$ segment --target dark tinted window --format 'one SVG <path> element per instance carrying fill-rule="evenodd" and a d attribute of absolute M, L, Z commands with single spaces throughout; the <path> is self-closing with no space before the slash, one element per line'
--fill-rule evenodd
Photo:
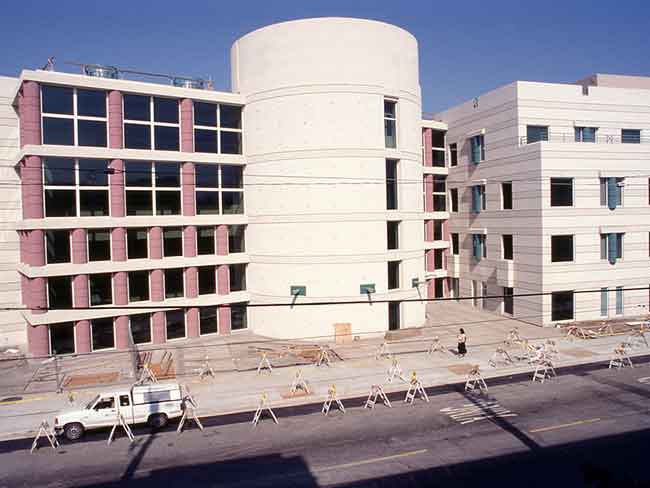
<path fill-rule="evenodd" d="M 48 305 L 50 309 L 67 309 L 72 307 L 72 284 L 71 277 L 67 276 L 58 276 L 56 277 L 51 277 L 47 278 L 48 288 Z"/>
<path fill-rule="evenodd" d="M 400 261 L 390 261 L 387 263 L 388 269 L 388 289 L 396 289 L 400 287 L 399 269 Z"/>
<path fill-rule="evenodd" d="M 78 145 L 82 146 L 103 147 L 107 147 L 107 135 L 106 122 L 102 121 L 84 120 L 77 120 L 78 128 Z"/>
<path fill-rule="evenodd" d="M 150 99 L 146 96 L 125 94 L 123 95 L 124 109 L 124 118 L 130 120 L 150 121 Z"/>
<path fill-rule="evenodd" d="M 185 337 L 185 329 L 184 310 L 176 310 L 172 311 L 166 311 L 166 335 L 167 340 L 181 338 Z"/>
<path fill-rule="evenodd" d="M 156 181 L 156 187 L 180 187 L 180 163 L 156 163 L 155 167 Z"/>
<path fill-rule="evenodd" d="M 213 127 L 217 127 L 217 105 L 213 104 L 206 103 L 200 102 L 194 102 L 194 124 Z"/>
<path fill-rule="evenodd" d="M 128 259 L 147 258 L 148 254 L 147 228 L 129 228 L 127 231 L 127 253 Z"/>
<path fill-rule="evenodd" d="M 621 143 L 640 143 L 641 135 L 641 131 L 638 129 L 621 129 Z"/>
<path fill-rule="evenodd" d="M 503 209 L 512 209 L 512 182 L 503 182 L 502 185 L 502 203 Z"/>
<path fill-rule="evenodd" d="M 65 114 L 69 115 L 73 114 L 73 88 L 46 85 L 42 85 L 42 107 L 43 113 Z"/>
<path fill-rule="evenodd" d="M 444 148 L 445 146 L 445 132 L 443 131 L 436 130 L 432 130 L 432 147 L 440 148 Z"/>
<path fill-rule="evenodd" d="M 152 195 L 151 191 L 132 191 L 126 191 L 126 211 L 127 215 L 152 215 L 153 213 Z"/>
<path fill-rule="evenodd" d="M 95 319 L 91 320 L 92 338 L 92 346 L 93 350 L 115 348 L 113 320 L 112 318 L 102 318 L 100 319 Z"/>
<path fill-rule="evenodd" d="M 222 172 L 222 177 L 221 184 L 222 188 L 243 188 L 242 167 L 238 166 L 223 165 L 221 168 Z"/>
<path fill-rule="evenodd" d="M 220 127 L 225 128 L 241 129 L 241 107 L 236 106 L 224 105 L 220 105 Z"/>
<path fill-rule="evenodd" d="M 65 322 L 67 323 L 53 324 L 49 325 L 50 337 L 50 350 L 52 354 L 71 354 L 75 352 L 74 326 L 73 322 Z"/>
<path fill-rule="evenodd" d="M 68 230 L 49 230 L 45 232 L 47 264 L 62 263 L 66 263 L 70 262 L 70 238 Z"/>
<path fill-rule="evenodd" d="M 154 126 L 155 140 L 155 149 L 158 150 L 179 151 L 179 127 L 158 126 Z"/>
<path fill-rule="evenodd" d="M 453 233 L 451 234 L 452 248 L 452 254 L 454 255 L 458 255 L 459 253 L 459 234 L 457 233 Z"/>
<path fill-rule="evenodd" d="M 229 244 L 229 253 L 238 253 L 245 252 L 245 233 L 246 225 L 232 225 L 228 226 Z"/>
<path fill-rule="evenodd" d="M 133 124 L 124 123 L 124 146 L 128 149 L 151 149 L 151 134 L 149 125 Z"/>
<path fill-rule="evenodd" d="M 165 292 L 165 298 L 170 298 L 183 297 L 184 293 L 183 280 L 183 268 L 177 268 L 175 269 L 168 269 L 164 270 Z"/>
<path fill-rule="evenodd" d="M 88 260 L 90 261 L 111 260 L 110 232 L 109 229 L 90 229 L 87 231 L 88 245 Z"/>
<path fill-rule="evenodd" d="M 77 114 L 83 116 L 106 117 L 106 92 L 102 91 L 77 89 Z"/>
<path fill-rule="evenodd" d="M 215 252 L 214 227 L 197 227 L 197 254 L 202 255 L 207 255 L 214 254 Z M 229 231 L 230 233 L 230 226 Z"/>
<path fill-rule="evenodd" d="M 218 153 L 218 131 L 214 130 L 195 129 L 194 133 L 195 141 L 194 146 L 195 152 L 212 153 Z"/>
<path fill-rule="evenodd" d="M 200 332 L 201 335 L 205 334 L 216 333 L 218 330 L 217 313 L 217 307 L 203 307 L 199 309 Z"/>
<path fill-rule="evenodd" d="M 232 304 L 230 308 L 231 312 L 231 330 L 239 330 L 247 328 L 247 307 L 243 304 Z"/>
<path fill-rule="evenodd" d="M 43 160 L 44 172 L 44 185 L 74 185 L 75 181 L 74 160 L 61 158 L 46 158 Z"/>
<path fill-rule="evenodd" d="M 386 190 L 387 210 L 393 210 L 397 209 L 397 161 L 393 160 L 386 160 Z"/>
<path fill-rule="evenodd" d="M 130 302 L 145 301 L 149 300 L 149 271 L 133 271 L 128 273 L 129 300 Z"/>
<path fill-rule="evenodd" d="M 112 294 L 111 273 L 103 273 L 101 274 L 93 274 L 89 275 L 90 293 L 90 304 L 94 306 L 97 305 L 112 304 Z"/>
<path fill-rule="evenodd" d="M 107 176 L 108 161 L 104 160 L 79 160 L 79 186 L 108 186 L 108 174 Z"/>
<path fill-rule="evenodd" d="M 181 212 L 181 196 L 180 191 L 156 191 L 156 215 L 179 215 Z"/>
<path fill-rule="evenodd" d="M 551 188 L 551 206 L 573 206 L 573 178 L 551 178 L 550 182 Z"/>
<path fill-rule="evenodd" d="M 108 190 L 82 190 L 79 195 L 80 203 L 80 216 L 109 216 L 109 199 Z"/>
<path fill-rule="evenodd" d="M 529 125 L 527 128 L 527 143 L 532 143 L 542 141 L 548 141 L 548 126 L 533 126 Z"/>
<path fill-rule="evenodd" d="M 151 170 L 151 163 L 141 162 L 129 161 L 125 163 L 125 185 L 133 187 L 149 187 L 152 185 Z"/>
<path fill-rule="evenodd" d="M 208 266 L 204 267 L 199 267 L 198 270 L 199 292 L 200 295 L 207 294 L 212 294 L 216 293 L 216 271 L 214 266 Z"/>
<path fill-rule="evenodd" d="M 163 254 L 165 257 L 176 256 L 182 256 L 183 252 L 182 245 L 182 232 L 181 228 L 171 227 L 173 228 L 163 228 Z"/>
<path fill-rule="evenodd" d="M 454 144 L 450 144 L 449 148 L 450 152 L 450 166 L 457 166 L 458 162 L 458 154 L 457 145 L 455 142 Z"/>
<path fill-rule="evenodd" d="M 223 214 L 244 214 L 244 209 L 243 192 L 222 192 Z"/>
<path fill-rule="evenodd" d="M 574 316 L 574 295 L 573 291 L 552 292 L 552 315 L 551 319 L 554 321 L 561 320 L 572 320 Z"/>
<path fill-rule="evenodd" d="M 230 286 L 230 291 L 242 291 L 246 290 L 246 264 L 229 264 Z"/>
<path fill-rule="evenodd" d="M 43 144 L 50 145 L 74 145 L 74 121 L 70 119 L 44 117 L 42 118 L 43 130 Z"/>
<path fill-rule="evenodd" d="M 154 97 L 154 122 L 174 123 L 178 123 L 179 119 L 178 100 L 172 99 Z"/>
<path fill-rule="evenodd" d="M 503 259 L 509 260 L 513 260 L 513 235 L 502 235 L 503 255 Z"/>
<path fill-rule="evenodd" d="M 387 221 L 387 249 L 391 250 L 398 249 L 399 245 L 398 231 L 399 227 L 399 222 L 391 221 Z"/>
<path fill-rule="evenodd" d="M 218 188 L 218 165 L 202 164 L 197 164 L 195 167 L 195 179 L 196 187 L 209 188 Z"/>
<path fill-rule="evenodd" d="M 242 154 L 241 145 L 241 132 L 236 132 L 220 131 L 220 135 L 221 151 L 222 154 Z"/>
<path fill-rule="evenodd" d="M 219 193 L 217 192 L 196 191 L 196 214 L 219 214 Z"/>
<path fill-rule="evenodd" d="M 45 217 L 65 217 L 76 216 L 76 196 L 74 190 L 45 190 L 44 194 L 45 204 Z"/>
<path fill-rule="evenodd" d="M 129 316 L 130 327 L 133 340 L 135 344 L 147 343 L 151 342 L 151 335 L 150 314 L 137 314 Z"/>
<path fill-rule="evenodd" d="M 555 236 L 551 236 L 551 262 L 566 262 L 573 261 L 573 235 L 557 235 Z"/>

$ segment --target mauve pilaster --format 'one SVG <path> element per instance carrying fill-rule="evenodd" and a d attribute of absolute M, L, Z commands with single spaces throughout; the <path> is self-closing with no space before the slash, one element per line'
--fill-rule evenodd
<path fill-rule="evenodd" d="M 89 301 L 89 296 L 88 275 L 84 274 L 80 274 L 73 277 L 73 281 L 74 305 L 75 308 L 87 308 L 90 306 Z"/>
<path fill-rule="evenodd" d="M 110 162 L 109 168 L 113 170 L 113 174 L 109 174 L 110 213 L 111 217 L 125 217 L 125 192 L 124 188 L 125 184 L 124 163 L 121 159 L 115 159 Z"/>
<path fill-rule="evenodd" d="M 87 233 L 85 229 L 73 229 L 71 233 L 72 261 L 73 264 L 83 264 L 87 263 L 88 259 L 87 254 Z"/>
<path fill-rule="evenodd" d="M 159 302 L 164 300 L 164 285 L 163 270 L 159 269 L 153 269 L 150 274 L 150 283 L 151 301 Z"/>
<path fill-rule="evenodd" d="M 81 320 L 76 323 L 74 327 L 75 337 L 75 351 L 78 353 L 87 353 L 91 352 L 91 335 L 90 320 Z"/>
<path fill-rule="evenodd" d="M 433 175 L 424 175 L 425 197 L 425 212 L 433 212 Z"/>
<path fill-rule="evenodd" d="M 221 224 L 216 227 L 216 247 L 217 255 L 225 255 L 229 254 L 228 230 L 228 226 Z"/>
<path fill-rule="evenodd" d="M 165 317 L 165 313 L 161 311 L 157 311 L 152 314 L 152 342 L 155 344 L 162 344 L 166 342 L 166 334 Z"/>
<path fill-rule="evenodd" d="M 116 348 L 119 350 L 124 350 L 129 348 L 129 337 L 128 339 L 129 331 L 129 319 L 127 315 L 122 315 L 115 318 L 115 338 Z"/>
<path fill-rule="evenodd" d="M 224 264 L 217 266 L 217 286 L 219 295 L 226 295 L 230 293 L 229 278 L 229 265 Z"/>
<path fill-rule="evenodd" d="M 194 298 L 198 297 L 198 267 L 189 267 L 184 270 L 185 278 L 185 298 Z"/>
<path fill-rule="evenodd" d="M 184 257 L 195 257 L 197 254 L 197 230 L 196 226 L 188 226 L 183 229 L 183 253 Z"/>
<path fill-rule="evenodd" d="M 20 143 L 21 147 L 28 145 L 41 145 L 41 123 L 40 100 L 40 88 L 39 84 L 33 81 L 24 81 L 22 85 L 21 93 L 19 97 L 20 136 Z"/>
<path fill-rule="evenodd" d="M 111 232 L 112 260 L 115 261 L 126 261 L 127 257 L 126 246 L 126 228 L 117 227 L 112 229 Z"/>
<path fill-rule="evenodd" d="M 429 167 L 433 166 L 432 155 L 432 128 L 423 128 L 423 162 L 424 166 Z"/>
<path fill-rule="evenodd" d="M 187 334 L 189 338 L 194 338 L 199 337 L 200 333 L 199 324 L 199 309 L 195 307 L 187 308 L 186 319 Z"/>
<path fill-rule="evenodd" d="M 150 228 L 149 233 L 150 259 L 162 259 L 162 228 L 156 226 Z"/>
<path fill-rule="evenodd" d="M 21 191 L 23 219 L 39 219 L 44 217 L 43 189 L 41 157 L 36 156 L 27 156 L 21 161 L 20 168 Z"/>
<path fill-rule="evenodd" d="M 49 345 L 49 333 L 48 326 L 42 325 L 34 326 L 27 324 L 27 339 L 29 352 L 32 356 L 39 357 L 47 356 L 50 354 Z"/>
<path fill-rule="evenodd" d="M 113 90 L 108 93 L 108 117 L 109 139 L 109 148 L 114 149 L 123 149 L 123 97 L 120 91 Z"/>
<path fill-rule="evenodd" d="M 218 306 L 217 312 L 218 316 L 218 331 L 220 335 L 230 335 L 231 331 L 231 310 L 230 306 Z"/>
<path fill-rule="evenodd" d="M 180 105 L 180 117 L 181 143 L 180 147 L 182 152 L 194 152 L 194 142 L 193 111 L 193 101 L 190 99 L 182 99 Z"/>
<path fill-rule="evenodd" d="M 113 274 L 113 281 L 114 297 L 115 305 L 127 305 L 128 301 L 127 272 L 120 271 Z"/>
<path fill-rule="evenodd" d="M 186 162 L 181 165 L 182 204 L 182 214 L 185 216 L 192 216 L 196 215 L 195 192 L 195 164 L 192 162 Z"/>

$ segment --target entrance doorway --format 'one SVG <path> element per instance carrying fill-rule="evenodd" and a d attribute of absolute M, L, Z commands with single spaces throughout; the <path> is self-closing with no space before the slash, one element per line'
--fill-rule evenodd
<path fill-rule="evenodd" d="M 400 330 L 400 308 L 401 302 L 389 302 L 389 306 L 388 313 L 389 315 L 388 320 L 389 330 Z"/>

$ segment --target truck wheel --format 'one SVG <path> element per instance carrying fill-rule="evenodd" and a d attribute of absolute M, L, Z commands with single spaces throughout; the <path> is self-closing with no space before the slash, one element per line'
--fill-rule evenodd
<path fill-rule="evenodd" d="M 159 414 L 154 414 L 149 417 L 148 421 L 148 425 L 154 429 L 160 429 L 165 427 L 168 423 L 168 418 L 166 414 L 162 413 L 157 413 Z"/>
<path fill-rule="evenodd" d="M 80 423 L 73 423 L 67 424 L 64 428 L 64 434 L 67 439 L 71 441 L 75 441 L 79 439 L 83 436 L 84 432 L 84 426 Z"/>

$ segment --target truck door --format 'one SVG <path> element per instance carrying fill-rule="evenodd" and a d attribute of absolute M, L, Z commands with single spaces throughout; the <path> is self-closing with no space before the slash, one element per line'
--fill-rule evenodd
<path fill-rule="evenodd" d="M 117 410 L 114 396 L 102 396 L 95 404 L 92 409 L 89 416 L 87 418 L 87 422 L 88 426 L 107 426 L 112 425 L 115 423 L 117 416 Z"/>
<path fill-rule="evenodd" d="M 130 395 L 126 394 L 122 394 L 124 395 L 119 395 L 119 408 L 118 406 L 120 412 L 123 416 L 126 422 L 130 424 L 134 422 L 133 413 L 133 409 L 131 404 Z"/>

